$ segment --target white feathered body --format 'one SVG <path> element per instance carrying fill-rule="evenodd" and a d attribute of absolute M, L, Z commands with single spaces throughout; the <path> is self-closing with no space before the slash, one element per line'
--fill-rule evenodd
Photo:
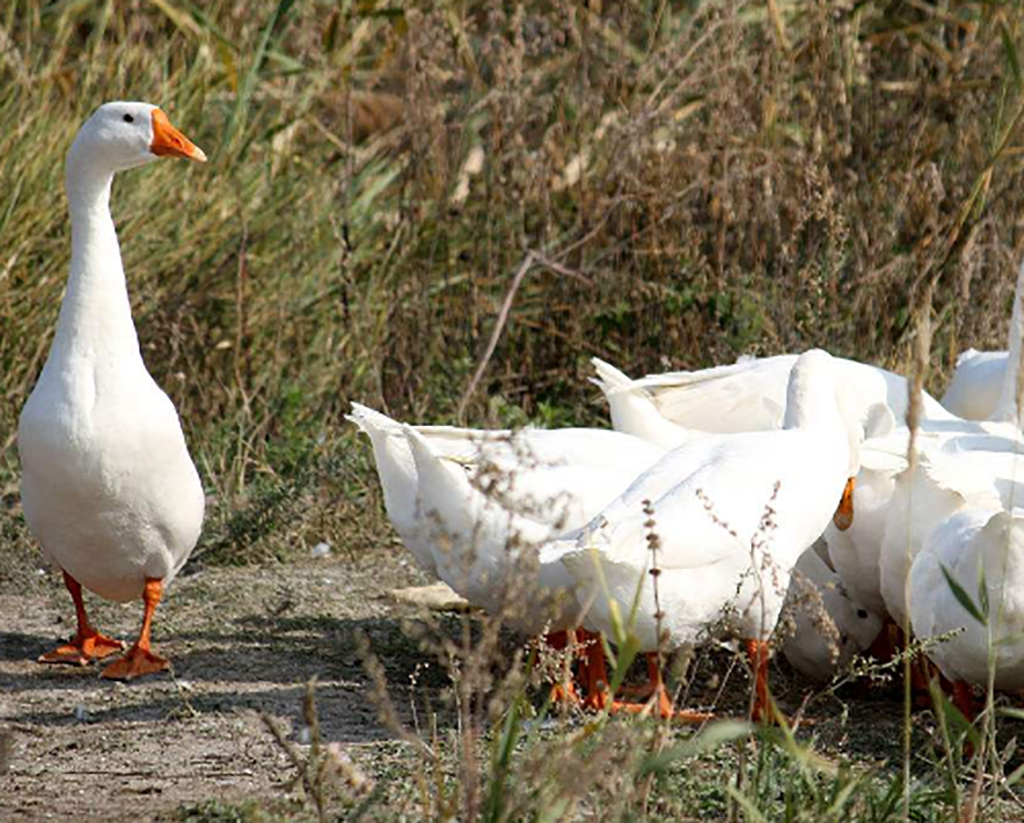
<path fill-rule="evenodd" d="M 659 497 L 643 475 L 627 494 L 632 506 L 617 502 L 584 530 L 575 549 L 562 558 L 576 579 L 589 581 L 588 594 L 596 594 L 587 619 L 599 631 L 612 633 L 611 602 L 626 616 L 642 586 L 634 629 L 644 649 L 658 648 L 654 587 L 649 572 L 655 559 L 648 547 L 648 522 L 641 500 L 652 499 L 654 531 L 660 539 L 658 588 L 663 616 L 660 627 L 668 632 L 671 647 L 691 646 L 709 629 L 744 638 L 765 638 L 773 631 L 789 582 L 789 575 L 799 555 L 820 536 L 836 509 L 848 475 L 846 449 L 828 472 L 800 470 L 818 461 L 826 451 L 820 439 L 802 431 L 776 431 L 716 437 L 679 448 L 656 466 L 658 474 L 685 478 Z M 595 562 L 599 563 L 611 597 L 603 596 Z"/>
<path fill-rule="evenodd" d="M 204 512 L 204 496 L 200 480 L 189 456 L 174 406 L 138 361 L 135 369 L 88 368 L 83 361 L 71 369 L 49 363 L 22 413 L 19 428 L 19 447 L 23 466 L 22 499 L 26 522 L 47 555 L 87 588 L 108 599 L 122 602 L 140 597 L 146 577 L 171 582 L 198 541 Z"/>
<path fill-rule="evenodd" d="M 130 142 L 126 150 L 101 129 L 105 106 L 80 131 L 67 160 L 67 188 L 72 221 L 71 270 L 52 348 L 39 380 L 22 411 L 19 426 L 19 448 L 22 464 L 22 499 L 27 523 L 46 554 L 83 585 L 107 599 L 124 601 L 141 596 L 147 576 L 169 582 L 180 569 L 200 537 L 205 494 L 188 453 L 176 410 L 145 369 L 133 323 L 116 232 L 108 207 L 113 172 L 147 161 Z M 154 107 L 135 103 L 139 116 L 148 116 Z"/>
<path fill-rule="evenodd" d="M 447 458 L 436 450 L 430 433 L 405 427 L 417 471 L 418 525 L 421 540 L 430 547 L 437 575 L 468 600 L 492 612 L 507 611 L 509 591 L 514 591 L 519 600 L 512 622 L 529 634 L 545 627 L 564 628 L 578 622 L 578 610 L 570 591 L 574 583 L 560 562 L 547 563 L 537 558 L 538 547 L 560 534 L 579 528 L 625 489 L 636 476 L 662 455 L 664 451 L 630 436 L 603 430 L 528 430 L 479 444 L 477 461 L 468 466 L 463 460 Z"/>
<path fill-rule="evenodd" d="M 908 469 L 897 478 L 897 488 L 888 512 L 880 559 L 881 590 L 890 614 L 898 623 L 907 617 L 906 587 L 911 568 L 933 530 L 961 510 L 967 508 L 994 511 L 1010 508 L 1024 501 L 1024 456 L 1010 451 L 957 450 L 955 441 L 947 441 L 944 447 L 922 453 L 914 469 Z"/>
<path fill-rule="evenodd" d="M 1002 690 L 1024 689 L 1024 509 L 1009 510 L 966 509 L 949 518 L 931 532 L 911 571 L 910 587 L 911 595 L 910 611 L 914 633 L 921 638 L 933 638 L 953 632 L 959 633 L 930 647 L 928 654 L 948 679 L 983 685 L 988 682 L 990 655 L 995 668 L 995 688 Z M 978 608 L 984 607 L 979 584 L 984 577 L 989 611 L 986 626 L 969 613 L 959 601 L 943 575 L 943 566 Z"/>

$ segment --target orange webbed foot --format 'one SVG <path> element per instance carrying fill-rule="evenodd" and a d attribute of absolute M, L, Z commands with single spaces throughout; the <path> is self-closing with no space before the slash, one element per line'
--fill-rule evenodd
<path fill-rule="evenodd" d="M 669 698 L 667 690 L 659 678 L 659 682 L 652 684 L 650 699 L 645 703 L 613 700 L 609 709 L 612 713 L 623 712 L 634 714 L 648 715 L 656 712 L 662 719 L 679 721 L 684 723 L 697 725 L 702 724 L 714 718 L 713 714 L 684 709 L 676 709 Z"/>
<path fill-rule="evenodd" d="M 572 681 L 569 681 L 565 684 L 557 683 L 552 686 L 550 696 L 553 703 L 573 705 L 580 705 L 582 701 Z"/>
<path fill-rule="evenodd" d="M 715 718 L 713 714 L 691 710 L 674 708 L 664 689 L 660 687 L 647 703 L 638 703 L 623 701 L 612 701 L 610 709 L 611 713 L 625 712 L 631 714 L 650 715 L 656 713 L 664 720 L 674 720 L 688 724 L 699 725 Z"/>
<path fill-rule="evenodd" d="M 648 700 L 654 695 L 657 688 L 654 683 L 649 682 L 635 685 L 624 685 L 618 690 L 618 694 L 624 697 L 628 697 L 639 702 Z"/>
<path fill-rule="evenodd" d="M 105 666 L 101 673 L 101 677 L 114 680 L 129 681 L 142 676 L 168 671 L 170 667 L 169 660 L 147 649 L 142 648 L 137 645 L 132 647 L 124 657 Z"/>
<path fill-rule="evenodd" d="M 69 643 L 62 645 L 53 651 L 43 655 L 38 659 L 39 663 L 84 666 L 95 660 L 102 659 L 123 650 L 124 646 L 122 642 L 105 636 L 95 630 L 89 621 L 82 596 L 81 584 L 65 570 L 63 572 L 64 583 L 73 600 L 76 609 L 77 629 L 75 636 Z"/>
<path fill-rule="evenodd" d="M 141 676 L 159 673 L 170 669 L 170 664 L 168 660 L 152 652 L 150 644 L 151 625 L 154 613 L 161 597 L 163 588 L 162 580 L 157 578 L 147 578 L 143 590 L 144 612 L 143 623 L 138 639 L 122 658 L 104 667 L 101 673 L 102 678 L 129 681 Z"/>
<path fill-rule="evenodd" d="M 613 700 L 609 708 L 612 713 L 623 712 L 645 715 L 656 713 L 663 719 L 670 719 L 691 724 L 701 724 L 713 718 L 712 714 L 688 710 L 676 710 L 670 698 L 661 676 L 659 654 L 651 652 L 646 655 L 648 667 L 649 683 L 639 687 L 638 691 L 646 692 L 649 698 L 646 702 L 633 702 Z"/>
<path fill-rule="evenodd" d="M 38 662 L 46 664 L 55 664 L 85 666 L 96 660 L 100 660 L 122 651 L 125 643 L 106 636 L 94 630 L 88 633 L 78 635 L 70 642 L 60 646 L 56 649 L 39 657 Z"/>

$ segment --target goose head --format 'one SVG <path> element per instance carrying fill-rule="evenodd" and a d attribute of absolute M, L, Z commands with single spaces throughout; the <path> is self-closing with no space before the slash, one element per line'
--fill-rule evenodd
<path fill-rule="evenodd" d="M 201 162 L 207 161 L 205 153 L 174 127 L 161 109 L 147 102 L 109 102 L 99 107 L 80 129 L 72 146 L 68 159 L 69 169 L 82 164 L 111 173 L 127 170 L 166 156 L 181 157 Z"/>

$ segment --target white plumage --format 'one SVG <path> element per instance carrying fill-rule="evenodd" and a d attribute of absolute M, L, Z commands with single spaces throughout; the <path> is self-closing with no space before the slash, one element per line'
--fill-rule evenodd
<path fill-rule="evenodd" d="M 71 269 L 52 348 L 41 375 L 22 412 L 19 424 L 19 447 L 22 463 L 22 498 L 27 524 L 47 555 L 75 580 L 106 599 L 123 601 L 143 596 L 147 578 L 166 586 L 180 570 L 199 538 L 204 510 L 204 494 L 173 405 L 145 368 L 133 323 L 116 232 L 108 207 L 113 174 L 168 154 L 206 159 L 154 106 L 142 103 L 112 103 L 102 106 L 81 128 L 67 158 L 66 181 L 72 224 Z"/>
<path fill-rule="evenodd" d="M 847 430 L 837 407 L 833 359 L 820 350 L 803 354 L 791 371 L 783 430 L 707 437 L 673 451 L 638 478 L 626 492 L 585 527 L 578 538 L 555 544 L 542 554 L 542 560 L 559 556 L 576 580 L 578 597 L 597 595 L 586 620 L 595 629 L 612 634 L 616 611 L 624 619 L 637 601 L 634 629 L 644 649 L 657 649 L 659 622 L 649 570 L 653 560 L 646 538 L 650 531 L 641 501 L 651 501 L 653 527 L 660 539 L 657 555 L 661 620 L 670 648 L 694 645 L 710 627 L 719 626 L 741 638 L 763 640 L 773 631 L 793 567 L 801 553 L 819 537 L 836 510 L 847 479 L 850 459 Z"/>

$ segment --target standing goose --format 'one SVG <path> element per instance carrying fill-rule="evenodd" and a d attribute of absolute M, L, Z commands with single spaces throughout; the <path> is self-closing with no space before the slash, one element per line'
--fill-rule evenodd
<path fill-rule="evenodd" d="M 633 630 L 643 651 L 693 647 L 705 634 L 722 630 L 743 639 L 757 671 L 756 716 L 765 712 L 767 696 L 767 639 L 775 627 L 792 570 L 801 554 L 819 538 L 839 505 L 848 477 L 856 473 L 857 457 L 837 401 L 836 371 L 832 357 L 817 349 L 800 356 L 790 372 L 782 430 L 710 436 L 674 450 L 644 474 L 576 536 L 550 544 L 541 555 L 542 565 L 560 560 L 575 580 L 580 606 L 591 606 L 586 618 L 587 627 L 615 636 L 615 626 L 633 613 Z M 657 600 L 652 583 L 651 528 L 658 536 Z M 663 715 L 672 712 L 659 680 L 654 687 Z"/>
<path fill-rule="evenodd" d="M 19 449 L 23 468 L 22 499 L 26 522 L 47 556 L 60 566 L 76 607 L 77 631 L 72 641 L 41 657 L 39 662 L 84 665 L 120 652 L 124 645 L 98 632 L 88 621 L 81 594 L 82 585 L 106 599 L 124 602 L 141 596 L 145 615 L 139 637 L 124 656 L 103 668 L 102 677 L 124 680 L 169 669 L 169 661 L 150 650 L 151 621 L 165 587 L 179 571 L 199 538 L 204 510 L 204 493 L 188 452 L 175 407 L 145 369 L 133 323 L 117 236 L 108 205 L 114 174 L 168 155 L 205 162 L 205 154 L 172 126 L 160 108 L 139 102 L 115 102 L 102 105 L 79 130 L 67 158 L 65 180 L 73 229 L 70 274 L 50 354 L 19 419 Z"/>

